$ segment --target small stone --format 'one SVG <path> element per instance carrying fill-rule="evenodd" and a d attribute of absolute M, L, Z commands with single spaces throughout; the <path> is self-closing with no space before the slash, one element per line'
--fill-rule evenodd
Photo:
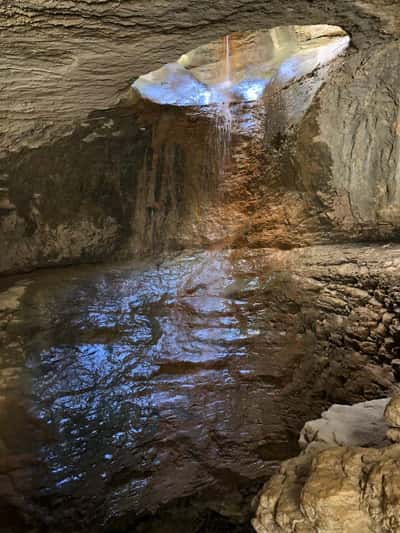
<path fill-rule="evenodd" d="M 392 354 L 388 353 L 384 348 L 385 347 L 381 347 L 379 350 L 378 355 L 383 364 L 385 364 L 385 363 L 390 365 L 391 361 L 393 358 Z"/>
<path fill-rule="evenodd" d="M 375 308 L 382 308 L 383 306 L 383 304 L 375 298 L 373 298 L 369 300 L 368 304 Z"/>
<path fill-rule="evenodd" d="M 385 299 L 385 293 L 382 291 L 378 289 L 374 291 L 374 295 L 375 299 L 379 301 L 379 302 L 383 302 Z"/>
<path fill-rule="evenodd" d="M 400 429 L 392 428 L 388 430 L 386 434 L 387 439 L 391 441 L 396 443 L 400 442 Z"/>
<path fill-rule="evenodd" d="M 365 339 L 369 334 L 369 329 L 365 327 L 361 326 L 356 323 L 349 323 L 351 324 L 347 324 L 345 328 L 345 332 L 350 336 L 359 339 Z"/>
<path fill-rule="evenodd" d="M 384 324 L 383 323 L 379 323 L 376 329 L 377 336 L 378 335 L 384 337 L 386 333 L 386 328 Z"/>
<path fill-rule="evenodd" d="M 385 347 L 390 349 L 392 347 L 395 345 L 395 342 L 393 338 L 389 336 L 390 337 L 385 337 L 384 341 Z"/>
<path fill-rule="evenodd" d="M 349 296 L 361 301 L 365 302 L 369 300 L 370 296 L 368 292 L 354 287 L 345 287 L 341 290 Z"/>
<path fill-rule="evenodd" d="M 394 319 L 391 323 L 389 327 L 389 331 L 391 334 L 393 336 L 400 333 L 400 322 L 398 319 Z"/>
<path fill-rule="evenodd" d="M 400 395 L 392 398 L 386 407 L 384 414 L 385 420 L 388 426 L 396 428 L 400 428 Z M 400 359 L 392 360 L 392 366 L 395 361 L 400 365 Z"/>
<path fill-rule="evenodd" d="M 372 355 L 376 354 L 377 352 L 377 347 L 375 343 L 371 342 L 361 342 L 360 344 L 360 348 L 362 352 Z"/>
<path fill-rule="evenodd" d="M 364 307 L 359 307 L 355 308 L 353 312 L 352 311 L 351 316 L 357 319 L 362 321 L 364 325 L 377 323 L 380 319 L 381 318 L 380 314 L 373 310 L 367 307 L 363 306 Z"/>

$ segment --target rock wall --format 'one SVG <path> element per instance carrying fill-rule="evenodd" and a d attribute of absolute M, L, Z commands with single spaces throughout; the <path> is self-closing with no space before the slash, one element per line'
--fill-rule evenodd
<path fill-rule="evenodd" d="M 108 112 L 100 112 L 91 117 L 91 124 L 77 128 L 71 136 L 60 139 L 50 145 L 29 150 L 25 149 L 2 161 L 1 169 L 0 210 L 0 238 L 6 252 L 0 257 L 0 272 L 4 273 L 32 269 L 38 267 L 108 259 L 118 248 L 128 232 L 131 213 L 136 199 L 138 183 L 137 176 L 143 157 L 146 133 L 140 131 L 130 110 L 121 108 Z"/>
<path fill-rule="evenodd" d="M 268 320 L 270 324 L 285 323 L 285 342 L 278 351 L 288 370 L 281 383 L 282 401 L 286 402 L 285 418 L 292 431 L 300 431 L 304 421 L 304 413 L 311 409 L 319 412 L 333 403 L 357 402 L 382 396 L 385 391 L 392 390 L 399 378 L 397 348 L 397 294 L 399 259 L 397 246 L 375 246 L 329 245 L 277 252 L 272 255 L 276 272 L 276 282 L 272 284 Z M 258 259 L 260 267 L 268 271 L 269 255 L 264 260 L 261 253 Z M 266 351 L 271 350 L 268 339 Z"/>
<path fill-rule="evenodd" d="M 333 242 L 397 240 L 399 227 L 398 176 L 400 161 L 398 126 L 399 105 L 397 91 L 399 70 L 391 67 L 398 62 L 399 45 L 393 42 L 337 60 L 331 67 L 316 70 L 312 74 L 279 90 L 268 88 L 262 102 L 231 105 L 232 129 L 228 142 L 230 149 L 229 158 L 223 162 L 218 149 L 225 142 L 218 130 L 218 112 L 212 109 L 208 114 L 199 109 L 168 108 L 143 102 L 139 117 L 147 123 L 152 138 L 142 175 L 143 188 L 147 190 L 147 215 L 141 196 L 133 214 L 133 249 L 137 252 L 168 247 L 219 245 L 288 248 Z"/>
<path fill-rule="evenodd" d="M 400 121 L 399 68 L 392 68 L 397 64 L 400 50 L 399 42 L 373 48 L 368 54 L 357 54 L 350 58 L 327 80 L 309 114 L 300 127 L 296 144 L 296 167 L 301 177 L 301 185 L 315 193 L 320 203 L 320 207 L 334 232 L 347 233 L 348 237 L 369 240 L 387 238 L 397 239 L 400 216 L 399 205 L 400 149 Z"/>
<path fill-rule="evenodd" d="M 85 125 L 76 128 L 73 134 L 47 146 L 23 150 L 2 161 L 2 197 L 0 205 L 0 234 L 8 250 L 0 260 L 0 272 L 5 273 L 51 265 L 107 259 L 117 254 L 121 257 L 188 247 L 215 245 L 239 245 L 252 239 L 259 245 L 291 246 L 304 242 L 304 229 L 301 225 L 295 229 L 300 218 L 304 216 L 304 206 L 299 204 L 297 194 L 289 191 L 285 207 L 278 196 L 271 194 L 271 163 L 266 160 L 264 135 L 266 114 L 263 103 L 233 105 L 233 123 L 228 139 L 224 137 L 222 119 L 217 109 L 202 110 L 159 106 L 143 102 L 137 106 L 120 106 L 112 110 L 95 113 Z M 309 80 L 294 85 L 304 95 L 296 101 L 296 121 L 303 115 L 328 72 L 318 72 Z M 291 216 L 292 235 L 285 227 L 287 216 Z M 265 235 L 261 239 L 257 232 L 262 226 Z M 229 158 L 224 152 L 229 144 Z"/>
<path fill-rule="evenodd" d="M 180 0 L 173 5 L 167 0 L 152 2 L 129 0 L 122 3 L 111 0 L 62 0 L 56 3 L 52 0 L 4 0 L 0 7 L 0 27 L 2 34 L 3 63 L 1 72 L 2 90 L 0 105 L 0 152 L 3 157 L 9 151 L 18 151 L 24 146 L 35 147 L 52 143 L 58 138 L 72 133 L 75 123 L 85 122 L 90 113 L 96 110 L 113 108 L 125 95 L 131 81 L 139 76 L 176 59 L 183 53 L 233 31 L 273 27 L 288 24 L 310 24 L 327 23 L 341 26 L 351 35 L 355 46 L 369 48 L 372 44 L 391 39 L 398 34 L 399 15 L 394 0 L 359 0 L 352 2 L 341 0 L 329 4 L 324 0 L 263 1 L 257 0 L 208 1 Z"/>
<path fill-rule="evenodd" d="M 75 1 L 62 2 L 21 0 L 17 3 L 6 0 L 0 8 L 3 55 L 0 104 L 0 238 L 6 251 L 0 262 L 0 273 L 25 270 L 42 266 L 104 259 L 118 250 L 130 254 L 146 251 L 156 242 L 176 247 L 214 241 L 217 229 L 239 244 L 244 240 L 254 246 L 288 247 L 339 239 L 394 238 L 398 225 L 397 200 L 397 69 L 392 68 L 396 61 L 397 12 L 390 0 L 348 2 L 343 0 L 328 6 L 326 1 L 268 2 L 249 0 L 208 4 L 181 0 L 172 10 L 170 3 Z M 294 90 L 289 87 L 280 95 L 268 95 L 266 110 L 265 154 L 261 154 L 260 128 L 253 143 L 236 152 L 237 168 L 232 171 L 237 192 L 230 191 L 214 220 L 221 222 L 209 228 L 206 220 L 215 169 L 197 168 L 204 145 L 204 131 L 195 139 L 184 164 L 182 153 L 189 142 L 167 149 L 169 160 L 175 160 L 175 204 L 179 203 L 179 189 L 189 196 L 186 205 L 175 210 L 167 203 L 159 221 L 151 197 L 156 182 L 151 183 L 148 193 L 138 194 L 154 176 L 143 156 L 153 160 L 151 135 L 160 133 L 140 130 L 124 104 L 128 87 L 134 78 L 176 58 L 184 52 L 234 30 L 277 26 L 290 23 L 327 23 L 340 25 L 351 34 L 354 45 L 339 74 L 334 76 L 306 115 L 308 80 Z M 253 158 L 252 180 L 243 178 L 243 157 Z M 364 175 L 360 160 L 370 161 L 368 177 Z M 301 113 L 294 119 L 299 91 L 301 95 Z M 194 226 L 205 229 L 205 237 L 197 238 Z M 343 122 L 345 126 L 342 140 L 334 139 Z M 193 185 L 206 174 L 204 185 Z M 314 78 L 312 94 L 320 87 Z M 375 124 L 382 133 L 374 139 Z M 151 232 L 153 241 L 142 247 Z M 343 156 L 354 161 L 342 164 Z M 205 192 L 197 201 L 192 195 Z M 367 103 L 373 112 L 363 112 Z M 193 207 L 193 218 L 185 216 Z"/>

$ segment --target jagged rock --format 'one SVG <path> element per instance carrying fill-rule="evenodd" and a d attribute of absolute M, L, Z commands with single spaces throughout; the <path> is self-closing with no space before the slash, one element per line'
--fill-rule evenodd
<path fill-rule="evenodd" d="M 386 435 L 387 439 L 391 441 L 391 442 L 398 443 L 400 442 L 400 429 L 392 428 L 386 432 Z"/>
<path fill-rule="evenodd" d="M 400 378 L 400 359 L 396 358 L 394 359 L 392 359 L 391 364 L 396 380 L 399 380 Z M 396 344 L 393 344 L 393 349 L 396 349 Z M 396 353 L 398 353 L 397 350 Z"/>
<path fill-rule="evenodd" d="M 385 533 L 398 531 L 400 527 L 400 444 L 378 448 L 364 448 L 360 445 L 383 445 L 383 412 L 387 399 L 351 407 L 335 406 L 325 414 L 322 419 L 308 423 L 303 434 L 303 443 L 307 444 L 305 451 L 298 457 L 285 462 L 278 473 L 264 487 L 259 497 L 256 517 L 252 523 L 258 533 Z M 346 419 L 338 421 L 338 413 L 345 414 Z M 361 432 L 353 431 L 354 426 L 363 428 Z M 335 434 L 339 423 L 339 439 Z M 347 423 L 349 427 L 343 430 Z"/>
<path fill-rule="evenodd" d="M 382 321 L 385 326 L 389 325 L 395 316 L 393 313 L 385 312 L 382 318 Z"/>
<path fill-rule="evenodd" d="M 9 313 L 15 311 L 18 307 L 21 299 L 26 289 L 25 285 L 18 285 L 12 287 L 7 290 L 0 293 L 0 317 L 4 313 Z"/>
<path fill-rule="evenodd" d="M 292 0 L 289 4 L 276 0 L 235 0 L 220 2 L 179 0 L 172 5 L 168 0 L 161 0 L 156 3 L 128 0 L 120 3 L 109 0 L 18 0 L 4 0 L 0 7 L 0 27 L 2 34 L 3 66 L 2 75 L 4 81 L 0 98 L 0 154 L 10 151 L 20 150 L 22 146 L 38 146 L 51 143 L 72 131 L 74 123 L 86 120 L 93 110 L 114 108 L 134 79 L 176 59 L 197 46 L 207 43 L 230 32 L 274 27 L 291 24 L 335 24 L 349 30 L 357 47 L 366 47 L 391 39 L 399 33 L 399 13 L 393 0 L 362 0 L 350 3 L 346 0 L 338 0 L 330 5 L 328 13 L 325 0 Z M 30 72 L 25 69 L 27 56 L 30 58 Z"/>

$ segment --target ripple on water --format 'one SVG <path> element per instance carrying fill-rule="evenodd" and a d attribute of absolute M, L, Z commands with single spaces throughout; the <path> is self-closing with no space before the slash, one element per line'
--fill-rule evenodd
<path fill-rule="evenodd" d="M 29 371 L 32 414 L 47 428 L 38 452 L 47 468 L 46 479 L 41 479 L 42 495 L 57 497 L 60 507 L 65 496 L 74 495 L 72 506 L 85 506 L 85 513 L 94 520 L 104 521 L 108 517 L 150 511 L 167 502 L 212 487 L 222 494 L 245 481 L 263 478 L 271 467 L 271 458 L 266 459 L 266 448 L 282 441 L 285 425 L 275 399 L 284 370 L 266 341 L 275 329 L 265 288 L 270 285 L 266 274 L 261 275 L 243 256 L 232 259 L 228 251 L 177 256 L 166 260 L 160 265 L 123 265 L 119 267 L 82 267 L 34 274 L 21 308 L 18 335 L 23 338 Z"/>

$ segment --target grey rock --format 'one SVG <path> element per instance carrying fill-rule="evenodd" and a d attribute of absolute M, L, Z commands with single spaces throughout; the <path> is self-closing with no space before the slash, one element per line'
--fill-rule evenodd
<path fill-rule="evenodd" d="M 382 399 L 359 403 L 351 406 L 343 405 L 334 405 L 322 413 L 321 418 L 306 423 L 300 435 L 299 441 L 300 445 L 303 449 L 311 445 L 312 447 L 347 446 L 369 446 L 380 447 L 387 443 L 385 435 L 388 428 L 384 420 L 384 411 L 389 402 L 389 399 Z"/>

